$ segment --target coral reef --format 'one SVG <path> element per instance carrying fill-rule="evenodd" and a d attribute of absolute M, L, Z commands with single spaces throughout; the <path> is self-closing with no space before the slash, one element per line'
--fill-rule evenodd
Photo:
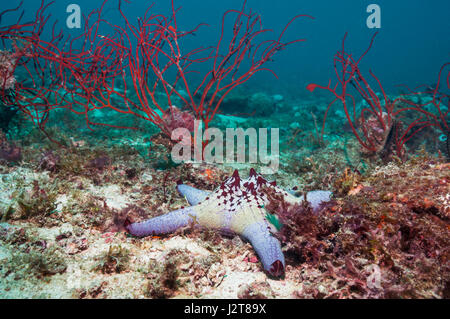
<path fill-rule="evenodd" d="M 170 132 L 178 128 L 186 128 L 190 132 L 194 132 L 194 122 L 195 118 L 192 114 L 186 111 L 181 111 L 175 106 L 169 106 L 167 110 L 164 113 L 162 119 L 165 123 L 165 125 Z"/>
<path fill-rule="evenodd" d="M 0 294 L 0 298 L 80 298 L 231 298 L 254 299 L 277 298 L 450 298 L 450 170 L 449 159 L 450 63 L 441 64 L 436 84 L 409 88 L 403 85 L 401 93 L 388 92 L 371 70 L 368 77 L 361 62 L 373 47 L 375 35 L 360 59 L 347 51 L 344 40 L 333 61 L 337 84 L 308 84 L 308 91 L 323 90 L 335 100 L 299 91 L 300 77 L 277 88 L 271 80 L 247 84 L 260 70 L 275 75 L 268 67 L 279 52 L 305 39 L 286 41 L 292 24 L 307 15 L 295 15 L 273 39 L 257 13 L 243 6 L 225 12 L 217 39 L 212 46 L 194 41 L 204 24 L 185 29 L 173 0 L 169 15 L 159 15 L 155 5 L 135 22 L 127 19 L 128 1 L 120 1 L 112 7 L 105 2 L 85 17 L 78 38 L 49 28 L 51 6 L 42 1 L 30 22 L 22 23 L 22 5 L 0 12 Z M 227 128 L 277 129 L 280 149 L 271 138 L 269 158 L 280 164 L 270 177 L 257 174 L 266 168 L 261 162 L 250 160 L 254 144 L 264 143 L 262 136 L 253 144 L 245 137 L 223 162 L 210 163 L 198 159 L 175 163 L 170 153 L 178 141 L 170 139 L 172 131 L 181 127 L 198 136 L 193 120 L 201 120 L 203 129 L 215 127 L 224 132 Z M 105 20 L 110 7 L 118 13 L 116 22 Z M 230 161 L 243 149 L 249 159 Z M 16 25 L 2 24 L 15 16 Z M 228 141 L 214 145 L 227 147 Z M 380 93 L 371 87 L 373 81 Z"/>
<path fill-rule="evenodd" d="M 265 217 L 271 225 L 285 259 L 284 277 L 276 279 L 265 274 L 253 246 L 230 234 L 222 234 L 212 230 L 203 230 L 189 224 L 172 234 L 154 235 L 142 239 L 126 236 L 123 225 L 127 217 L 133 220 L 144 220 L 186 206 L 185 199 L 179 196 L 174 186 L 179 179 L 207 191 L 198 191 L 186 184 L 177 186 L 187 197 L 189 204 L 195 204 L 201 196 L 211 196 L 219 180 L 226 181 L 231 170 L 202 164 L 183 164 L 162 172 L 149 167 L 141 167 L 136 153 L 104 148 L 101 144 L 89 152 L 79 148 L 63 152 L 56 150 L 44 161 L 41 153 L 32 153 L 33 144 L 24 147 L 24 155 L 32 168 L 1 166 L 2 213 L 4 222 L 0 229 L 0 263 L 3 279 L 0 289 L 1 296 L 100 298 L 129 297 L 169 298 L 179 297 L 306 298 L 448 298 L 449 215 L 448 180 L 450 168 L 444 161 L 423 151 L 405 162 L 392 162 L 387 165 L 369 165 L 363 173 L 353 168 L 340 170 L 326 159 L 331 150 L 318 149 L 307 171 L 295 173 L 292 167 L 278 175 L 277 181 L 296 196 L 296 206 L 266 187 L 265 192 L 268 200 Z M 335 195 L 331 201 L 317 206 L 311 198 L 314 188 L 329 188 Z M 64 168 L 69 161 L 65 158 L 80 159 L 80 170 Z M 335 160 L 337 167 L 345 167 L 347 160 L 342 152 Z M 125 172 L 131 165 L 139 172 L 135 177 Z M 64 283 L 75 276 L 78 280 L 71 287 Z M 57 154 L 57 166 L 50 165 Z M 21 263 L 31 265 L 16 268 Z M 20 289 L 28 286 L 26 294 Z"/>
<path fill-rule="evenodd" d="M 0 51 L 0 74 L 1 84 L 0 88 L 2 92 L 9 90 L 13 88 L 16 82 L 16 77 L 15 79 L 14 73 L 16 66 L 16 61 L 17 57 L 13 53 L 5 51 Z"/>
<path fill-rule="evenodd" d="M 299 296 L 321 298 L 422 298 L 445 297 L 450 271 L 448 265 L 449 251 L 448 202 L 448 165 L 436 163 L 432 160 L 426 158 L 421 165 L 409 162 L 400 166 L 379 169 L 370 176 L 353 182 L 351 189 L 339 190 L 347 195 L 327 204 L 317 214 L 307 205 L 288 205 L 281 203 L 272 203 L 284 226 L 279 236 L 286 244 L 287 261 L 309 265 L 319 270 L 321 285 L 318 281 L 309 279 L 314 288 L 303 291 Z"/>

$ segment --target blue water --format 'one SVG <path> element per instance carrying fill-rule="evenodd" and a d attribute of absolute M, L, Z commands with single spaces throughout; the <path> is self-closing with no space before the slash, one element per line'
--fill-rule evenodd
<path fill-rule="evenodd" d="M 431 2 L 421 0 L 335 1 L 309 1 L 287 0 L 272 1 L 248 0 L 247 7 L 262 15 L 263 27 L 273 29 L 276 33 L 280 32 L 286 23 L 296 14 L 308 14 L 314 16 L 316 20 L 302 19 L 292 24 L 284 39 L 306 38 L 307 42 L 293 45 L 275 57 L 275 62 L 269 66 L 280 76 L 280 81 L 273 81 L 271 74 L 260 74 L 253 79 L 249 85 L 279 92 L 288 89 L 297 90 L 300 95 L 309 94 L 304 88 L 309 82 L 325 83 L 333 76 L 332 57 L 341 44 L 341 40 L 345 32 L 349 33 L 347 46 L 356 56 L 365 50 L 374 31 L 366 26 L 367 13 L 366 9 L 369 4 L 376 3 L 381 7 L 381 28 L 372 49 L 362 62 L 361 67 L 363 71 L 370 69 L 378 76 L 387 90 L 393 93 L 397 92 L 394 86 L 398 84 L 416 85 L 425 83 L 430 84 L 436 82 L 436 76 L 440 66 L 450 60 L 450 0 L 435 0 Z M 181 8 L 177 16 L 179 28 L 189 30 L 201 22 L 210 25 L 200 29 L 195 38 L 191 39 L 193 47 L 217 43 L 222 13 L 229 9 L 241 9 L 243 0 L 216 1 L 190 0 L 178 1 L 174 5 Z M 59 26 L 67 35 L 77 33 L 66 28 L 64 22 L 67 16 L 66 9 L 68 4 L 77 3 L 85 14 L 98 7 L 102 1 L 78 0 L 59 0 L 48 9 L 54 19 L 59 19 Z M 134 0 L 129 4 L 124 4 L 124 9 L 133 24 L 135 16 L 141 16 L 151 2 Z M 112 23 L 123 23 L 117 12 L 117 0 L 110 0 L 103 15 Z M 169 15 L 171 4 L 169 0 L 155 2 L 154 11 Z M 30 17 L 38 7 L 39 1 L 25 0 L 26 17 Z M 6 2 L 10 8 L 12 3 L 3 1 L 0 7 L 4 10 Z M 1 24 L 13 23 L 6 16 Z"/>

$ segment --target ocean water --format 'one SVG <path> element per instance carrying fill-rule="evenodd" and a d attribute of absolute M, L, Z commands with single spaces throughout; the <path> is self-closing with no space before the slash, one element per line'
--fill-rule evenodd
<path fill-rule="evenodd" d="M 58 0 L 43 9 L 41 1 L 15 1 L 0 4 L 0 277 L 0 298 L 175 298 L 250 298 L 254 296 L 273 298 L 449 298 L 450 272 L 448 265 L 449 230 L 450 38 L 450 1 L 395 0 L 361 1 L 236 0 L 116 1 Z M 374 3 L 378 14 L 370 19 Z M 299 271 L 308 272 L 301 281 Z M 407 280 L 401 273 L 413 274 Z"/>
<path fill-rule="evenodd" d="M 374 31 L 366 27 L 366 20 L 369 15 L 366 10 L 371 1 L 347 1 L 340 3 L 329 1 L 306 2 L 296 1 L 282 1 L 275 3 L 271 1 L 247 1 L 247 8 L 251 8 L 262 16 L 264 27 L 280 31 L 291 18 L 298 14 L 306 14 L 316 17 L 314 21 L 299 21 L 291 26 L 287 34 L 287 39 L 306 38 L 308 43 L 293 46 L 278 56 L 273 67 L 284 77 L 282 84 L 276 83 L 281 88 L 286 85 L 305 86 L 311 81 L 319 81 L 332 75 L 331 66 L 333 55 L 340 46 L 340 42 L 345 32 L 349 33 L 349 46 L 358 54 L 365 49 Z M 378 1 L 382 11 L 380 35 L 362 67 L 376 71 L 387 87 L 394 90 L 394 86 L 401 83 L 409 84 L 426 83 L 435 81 L 436 71 L 449 57 L 450 46 L 448 32 L 450 25 L 447 16 L 449 2 L 440 0 L 429 3 L 418 0 L 410 1 L 401 0 L 395 1 Z M 206 2 L 198 0 L 175 3 L 176 7 L 181 7 L 179 14 L 179 23 L 186 29 L 193 28 L 199 23 L 210 24 L 198 32 L 193 45 L 215 43 L 217 39 L 222 15 L 226 10 L 241 8 L 243 2 L 236 0 L 221 2 Z M 48 11 L 62 28 L 67 17 L 66 8 L 72 1 L 61 0 L 53 4 Z M 136 1 L 125 7 L 132 21 L 143 13 L 143 8 L 148 6 L 142 2 Z M 104 13 L 110 22 L 120 21 L 115 2 L 111 0 Z M 76 1 L 84 14 L 98 7 L 100 2 L 84 1 Z M 171 9 L 170 1 L 156 1 L 154 9 L 168 15 Z M 25 1 L 26 15 L 30 17 L 38 7 L 39 1 Z M 2 20 L 2 25 L 15 22 L 7 16 Z M 64 27 L 64 32 L 68 34 L 77 33 Z M 257 85 L 259 79 L 255 79 L 253 85 Z"/>

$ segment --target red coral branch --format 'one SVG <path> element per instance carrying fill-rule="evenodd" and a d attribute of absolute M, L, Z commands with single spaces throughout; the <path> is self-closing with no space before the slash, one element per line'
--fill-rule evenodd
<path fill-rule="evenodd" d="M 13 25 L 0 27 L 0 37 L 4 49 L 1 53 L 0 70 L 0 91 L 3 104 L 17 106 L 36 125 L 43 131 L 48 120 L 48 113 L 51 109 L 65 104 L 59 90 L 62 86 L 55 62 L 55 58 L 48 54 L 57 47 L 62 38 L 62 33 L 55 34 L 53 26 L 52 38 L 47 42 L 40 39 L 44 27 L 50 17 L 45 11 L 51 3 L 47 4 L 42 1 L 33 21 L 21 24 L 23 12 L 19 16 L 17 23 Z M 16 8 L 6 10 L 0 13 L 0 18 L 7 13 L 18 11 L 22 5 L 22 1 Z M 17 75 L 19 68 L 22 73 L 21 80 Z"/>
<path fill-rule="evenodd" d="M 36 124 L 43 130 L 53 109 L 65 108 L 76 114 L 84 116 L 87 126 L 99 125 L 120 128 L 126 127 L 91 121 L 90 112 L 102 109 L 112 110 L 123 115 L 144 119 L 156 125 L 166 134 L 170 136 L 175 122 L 182 118 L 190 120 L 189 115 L 175 118 L 173 101 L 176 96 L 197 118 L 202 120 L 206 128 L 214 117 L 225 97 L 236 87 L 246 82 L 258 72 L 265 70 L 272 71 L 264 67 L 276 53 L 293 43 L 305 41 L 301 39 L 283 43 L 282 38 L 289 26 L 300 17 L 312 17 L 300 14 L 290 21 L 275 40 L 256 41 L 260 36 L 271 31 L 262 28 L 260 15 L 246 11 L 244 2 L 241 10 L 228 10 L 223 16 L 220 36 L 216 46 L 198 48 L 185 52 L 183 40 L 198 31 L 202 24 L 189 31 L 179 31 L 176 17 L 177 11 L 172 0 L 172 14 L 168 17 L 158 14 L 150 13 L 152 6 L 148 8 L 144 16 L 138 19 L 137 25 L 131 24 L 122 9 L 122 1 L 119 1 L 118 9 L 124 21 L 124 25 L 115 25 L 102 18 L 102 13 L 107 0 L 98 8 L 85 17 L 84 32 L 74 39 L 64 39 L 62 33 L 57 34 L 53 25 L 51 40 L 45 41 L 41 35 L 51 15 L 45 15 L 45 11 L 51 3 L 46 5 L 43 0 L 33 22 L 20 24 L 21 15 L 16 24 L 0 28 L 0 37 L 5 47 L 12 48 L 2 55 L 7 57 L 12 65 L 6 65 L 4 74 L 0 74 L 3 81 L 2 100 L 10 104 L 15 104 Z M 195 86 L 190 74 L 198 73 L 190 67 L 210 62 L 210 70 L 201 77 L 200 83 Z M 223 42 L 225 37 L 225 21 L 230 16 L 235 16 L 231 40 L 226 46 Z M 19 67 L 28 74 L 28 79 L 16 81 Z M 0 16 L 20 10 L 21 3 L 17 8 L 6 10 Z M 107 34 L 100 34 L 107 28 L 113 31 Z M 165 103 L 159 98 L 162 93 L 165 97 Z M 14 94 L 9 90 L 14 83 Z M 167 106 L 172 115 L 167 117 Z M 24 47 L 18 48 L 19 41 Z"/>
<path fill-rule="evenodd" d="M 246 82 L 258 72 L 267 69 L 263 67 L 277 52 L 284 49 L 287 45 L 305 40 L 301 39 L 283 43 L 282 37 L 290 24 L 298 18 L 307 16 L 296 16 L 289 22 L 276 40 L 268 40 L 256 43 L 257 37 L 271 30 L 261 29 L 261 17 L 253 12 L 245 13 L 245 1 L 241 10 L 228 10 L 223 16 L 220 36 L 217 45 L 209 47 L 200 47 L 188 52 L 183 52 L 183 39 L 194 33 L 204 24 L 200 24 L 194 29 L 190 31 L 179 31 L 176 16 L 177 11 L 172 0 L 172 14 L 170 18 L 160 15 L 148 15 L 148 11 L 138 22 L 137 26 L 131 25 L 119 5 L 119 10 L 126 23 L 124 28 L 118 26 L 114 26 L 121 42 L 107 37 L 108 44 L 116 50 L 116 55 L 123 55 L 127 63 L 126 77 L 130 77 L 132 81 L 132 87 L 139 101 L 135 103 L 128 98 L 126 104 L 133 107 L 128 111 L 137 110 L 145 114 L 144 118 L 159 126 L 162 131 L 169 135 L 171 131 L 161 116 L 167 106 L 173 106 L 173 96 L 178 97 L 186 107 L 190 109 L 196 118 L 202 120 L 206 129 L 214 117 L 225 97 L 236 87 Z M 200 84 L 193 89 L 193 81 L 188 75 L 199 72 L 190 70 L 191 66 L 210 62 L 211 68 L 201 79 Z M 225 21 L 229 15 L 235 15 L 232 37 L 228 45 L 223 45 L 225 30 Z M 165 95 L 167 103 L 163 106 L 156 96 L 162 91 Z M 105 85 L 101 90 L 111 90 L 116 94 L 111 86 Z M 251 62 L 244 69 L 244 61 Z M 221 51 L 225 46 L 225 54 Z"/>
<path fill-rule="evenodd" d="M 312 83 L 307 86 L 307 89 L 312 92 L 317 88 L 329 91 L 335 98 L 327 107 L 324 118 L 322 128 L 322 136 L 324 133 L 324 129 L 327 116 L 330 109 L 338 100 L 342 103 L 347 119 L 353 133 L 362 147 L 373 154 L 379 150 L 379 142 L 367 127 L 366 113 L 376 119 L 379 127 L 384 133 L 392 124 L 392 106 L 391 102 L 386 95 L 379 81 L 371 71 L 370 74 L 377 82 L 382 90 L 384 102 L 383 104 L 379 98 L 372 89 L 362 74 L 359 68 L 359 64 L 364 56 L 368 53 L 372 46 L 375 37 L 377 33 L 374 34 L 368 47 L 358 60 L 355 60 L 351 54 L 345 51 L 345 41 L 347 36 L 347 32 L 342 41 L 342 49 L 335 54 L 334 59 L 334 66 L 337 82 L 333 88 L 331 85 L 331 79 L 326 87 Z M 349 84 L 353 87 L 360 96 L 367 102 L 368 106 L 363 108 L 360 112 L 360 119 L 357 118 L 356 103 L 354 96 L 349 93 Z M 357 125 L 360 120 L 362 133 L 357 130 Z M 341 90 L 338 92 L 339 86 Z"/>
<path fill-rule="evenodd" d="M 448 137 L 450 130 L 449 114 L 450 110 L 450 63 L 445 63 L 439 70 L 436 87 L 432 88 L 422 85 L 412 90 L 405 86 L 409 92 L 405 94 L 400 95 L 393 103 L 400 106 L 392 115 L 397 116 L 402 113 L 412 111 L 418 114 L 418 118 L 415 120 L 400 134 L 396 132 L 397 136 L 396 141 L 397 149 L 402 148 L 404 144 L 408 142 L 413 137 L 418 133 L 428 127 L 435 127 Z M 429 101 L 421 103 L 416 103 L 411 100 L 415 97 L 422 97 L 420 96 L 431 97 Z M 425 90 L 418 90 L 422 87 L 426 87 Z"/>
<path fill-rule="evenodd" d="M 342 49 L 334 55 L 334 66 L 337 82 L 333 88 L 330 80 L 327 87 L 312 83 L 307 86 L 308 90 L 312 92 L 317 88 L 329 91 L 335 97 L 326 108 L 322 128 L 322 136 L 324 133 L 324 129 L 329 110 L 338 100 L 342 103 L 348 122 L 356 138 L 365 151 L 374 154 L 383 149 L 391 131 L 395 129 L 393 136 L 397 154 L 401 159 L 403 156 L 405 143 L 422 130 L 428 127 L 437 127 L 445 133 L 448 132 L 449 94 L 442 92 L 442 82 L 446 83 L 448 89 L 450 88 L 449 83 L 450 71 L 445 82 L 442 79 L 445 69 L 450 63 L 444 64 L 439 73 L 437 86 L 431 91 L 418 91 L 408 89 L 409 93 L 401 95 L 393 101 L 388 97 L 379 79 L 369 69 L 369 74 L 379 86 L 382 98 L 374 92 L 360 70 L 359 64 L 364 56 L 368 53 L 372 46 L 377 33 L 374 34 L 368 47 L 358 60 L 354 59 L 352 54 L 345 51 L 346 33 L 342 42 Z M 394 125 L 395 121 L 399 121 L 400 115 L 408 111 L 416 112 L 416 119 L 400 132 L 401 125 Z M 362 108 L 358 116 L 355 97 L 349 91 L 349 84 L 368 105 Z M 431 93 L 433 99 L 425 103 L 415 103 L 411 101 L 411 97 Z M 429 106 L 434 106 L 435 112 L 427 110 Z M 446 111 L 441 107 L 447 103 Z"/>
<path fill-rule="evenodd" d="M 2 75 L 3 83 L 1 90 L 3 103 L 17 106 L 35 124 L 44 131 L 49 115 L 52 110 L 65 108 L 76 114 L 83 115 L 89 128 L 93 125 L 119 126 L 101 123 L 95 123 L 90 120 L 89 113 L 107 106 L 122 111 L 111 104 L 96 104 L 101 98 L 100 87 L 107 83 L 114 83 L 115 79 L 122 74 L 122 56 L 118 55 L 107 46 L 105 37 L 99 34 L 100 24 L 107 23 L 101 17 L 106 1 L 97 9 L 93 11 L 87 16 L 84 31 L 81 35 L 73 39 L 69 37 L 64 39 L 62 32 L 55 33 L 56 22 L 53 26 L 50 39 L 45 41 L 41 35 L 51 15 L 46 15 L 45 11 L 53 2 L 46 4 L 42 0 L 33 22 L 20 24 L 21 16 L 16 24 L 0 28 L 0 38 L 6 50 L 2 53 L 13 66 L 9 71 L 8 76 L 14 76 L 15 81 L 23 73 L 24 80 L 15 82 L 14 88 L 6 86 L 7 76 Z M 19 7 L 1 13 L 0 18 L 7 12 L 18 11 Z"/>

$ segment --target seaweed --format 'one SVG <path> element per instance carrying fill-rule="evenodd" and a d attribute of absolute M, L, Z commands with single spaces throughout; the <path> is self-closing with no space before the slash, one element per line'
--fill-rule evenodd
<path fill-rule="evenodd" d="M 181 273 L 178 267 L 182 261 L 186 261 L 187 256 L 185 252 L 177 249 L 172 249 L 167 254 L 163 266 L 154 261 L 149 264 L 150 272 L 147 276 L 149 277 L 144 294 L 147 297 L 158 299 L 166 299 L 174 296 L 182 284 L 179 278 Z"/>
<path fill-rule="evenodd" d="M 403 164 L 380 167 L 369 176 L 355 175 L 349 170 L 336 177 L 334 193 L 339 195 L 337 200 L 329 202 L 318 212 L 313 212 L 308 205 L 289 205 L 280 199 L 269 195 L 271 202 L 266 207 L 271 213 L 276 213 L 283 226 L 276 235 L 283 242 L 287 264 L 305 270 L 314 269 L 320 273 L 309 279 L 309 287 L 301 292 L 299 297 L 327 298 L 424 298 L 437 297 L 444 298 L 450 277 L 449 257 L 450 237 L 448 200 L 445 196 L 447 188 L 448 164 L 438 163 L 425 157 L 410 160 Z"/>
<path fill-rule="evenodd" d="M 5 247 L 9 248 L 11 252 L 10 257 L 0 265 L 0 269 L 3 278 L 13 273 L 15 280 L 29 278 L 33 279 L 60 274 L 66 271 L 67 265 L 61 248 L 55 245 L 48 245 L 48 243 L 31 232 L 23 228 L 11 228 L 0 236 L 0 240 L 4 243 Z"/>
<path fill-rule="evenodd" d="M 20 268 L 27 272 L 31 271 L 32 274 L 45 276 L 59 274 L 65 272 L 67 268 L 67 266 L 59 247 L 53 246 L 44 250 L 43 252 L 38 250 L 32 249 L 27 252 L 16 252 L 13 256 L 11 262 L 11 268 L 16 272 Z"/>
<path fill-rule="evenodd" d="M 41 216 L 45 217 L 55 212 L 57 207 L 56 201 L 57 195 L 55 189 L 44 189 L 39 186 L 39 183 L 36 179 L 33 183 L 33 187 L 31 191 L 23 190 L 20 192 L 16 198 L 17 202 L 17 206 L 16 215 L 22 219 L 26 219 L 37 216 Z"/>
<path fill-rule="evenodd" d="M 99 271 L 104 274 L 121 273 L 128 270 L 130 258 L 130 254 L 129 250 L 120 245 L 110 245 L 107 251 L 106 251 L 96 258 L 96 264 L 93 269 L 96 271 Z"/>

